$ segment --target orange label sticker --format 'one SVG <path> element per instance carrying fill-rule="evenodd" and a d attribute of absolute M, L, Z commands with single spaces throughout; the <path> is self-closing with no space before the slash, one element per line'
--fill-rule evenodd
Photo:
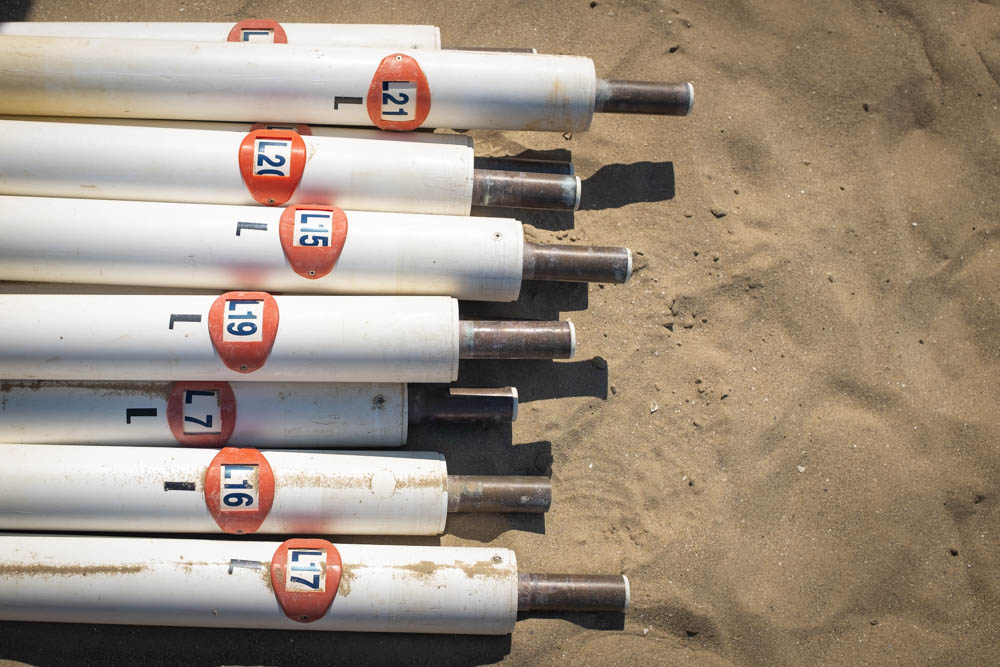
<path fill-rule="evenodd" d="M 277 21 L 268 19 L 244 19 L 235 24 L 228 34 L 227 41 L 235 42 L 288 43 L 287 36 L 285 31 Z"/>
<path fill-rule="evenodd" d="M 273 471 L 263 454 L 256 449 L 227 447 L 217 454 L 207 468 L 203 485 L 207 509 L 222 531 L 229 534 L 243 534 L 252 533 L 259 529 L 273 505 L 275 486 Z"/>
<path fill-rule="evenodd" d="M 342 561 L 338 549 L 326 540 L 297 538 L 288 540 L 280 545 L 272 558 L 270 571 L 272 588 L 281 609 L 292 620 L 305 623 L 316 621 L 324 616 L 332 603 L 338 591 L 342 572 Z"/>
<path fill-rule="evenodd" d="M 168 425 L 177 442 L 187 446 L 210 446 L 217 447 L 225 445 L 233 433 L 236 417 L 236 404 L 234 392 L 227 382 L 178 382 L 173 384 L 167 402 L 166 412 Z"/>
<path fill-rule="evenodd" d="M 383 130 L 407 131 L 416 129 L 426 120 L 431 104 L 431 97 L 427 79 L 416 60 L 410 56 L 396 53 L 385 57 L 378 66 L 371 82 L 367 98 L 367 109 L 370 120 L 377 127 Z"/>
<path fill-rule="evenodd" d="M 275 340 L 279 319 L 277 302 L 271 295 L 264 292 L 229 292 L 217 298 L 210 308 L 208 322 L 210 339 L 223 363 L 232 370 L 243 373 L 249 373 L 257 370 L 265 364 Z"/>
<path fill-rule="evenodd" d="M 298 274 L 308 279 L 317 279 L 330 273 L 340 256 L 344 246 L 348 229 L 347 215 L 338 207 L 319 205 L 293 206 L 285 209 L 280 219 L 279 236 L 283 251 L 292 269 Z"/>
<path fill-rule="evenodd" d="M 267 205 L 280 205 L 288 201 L 293 195 L 302 177 L 306 160 L 306 149 L 304 140 L 297 131 L 286 129 L 260 129 L 252 131 L 245 136 L 239 148 L 238 161 L 241 175 L 251 195 L 257 202 Z"/>

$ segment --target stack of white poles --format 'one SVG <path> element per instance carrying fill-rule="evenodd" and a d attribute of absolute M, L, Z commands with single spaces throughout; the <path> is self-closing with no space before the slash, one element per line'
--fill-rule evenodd
<path fill-rule="evenodd" d="M 304 24 L 248 19 L 234 23 L 0 23 L 0 211 L 0 280 L 126 286 L 119 294 L 0 293 L 0 459 L 0 531 L 280 534 L 290 539 L 270 542 L 0 534 L 0 619 L 261 628 L 501 634 L 512 632 L 518 611 L 625 611 L 631 594 L 624 575 L 524 575 L 507 549 L 342 545 L 308 535 L 437 535 L 451 512 L 546 512 L 552 499 L 548 477 L 452 475 L 441 455 L 321 451 L 333 447 L 394 447 L 405 443 L 410 424 L 446 421 L 511 422 L 518 416 L 516 388 L 452 388 L 462 359 L 570 359 L 577 343 L 572 322 L 460 320 L 457 299 L 516 301 L 524 280 L 625 283 L 633 270 L 629 249 L 531 244 L 514 218 L 469 217 L 473 206 L 573 211 L 580 205 L 581 183 L 570 164 L 510 158 L 476 158 L 471 137 L 411 131 L 432 128 L 583 131 L 596 113 L 688 114 L 693 101 L 692 85 L 598 79 L 589 58 L 535 54 L 534 49 L 443 48 L 438 27 Z M 208 295 L 143 295 L 146 287 L 210 290 Z"/>

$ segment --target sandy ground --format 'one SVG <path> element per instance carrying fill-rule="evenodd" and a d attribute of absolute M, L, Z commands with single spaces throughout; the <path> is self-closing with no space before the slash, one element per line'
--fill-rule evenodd
<path fill-rule="evenodd" d="M 636 277 L 630 285 L 527 288 L 519 305 L 465 304 L 465 313 L 569 316 L 579 330 L 578 360 L 565 363 L 467 363 L 463 383 L 519 385 L 525 403 L 514 428 L 418 428 L 408 447 L 445 451 L 454 473 L 552 474 L 555 505 L 544 521 L 485 516 L 452 519 L 442 545 L 493 543 L 517 550 L 523 571 L 626 572 L 633 584 L 633 610 L 626 616 L 524 617 L 511 637 L 389 636 L 0 623 L 0 658 L 40 665 L 123 662 L 175 664 L 485 664 L 503 661 L 513 664 L 997 664 L 1000 553 L 998 463 L 998 228 L 1000 4 L 943 0 L 811 3 L 786 1 L 538 2 L 333 3 L 232 1 L 135 3 L 24 1 L 4 4 L 9 19 L 24 11 L 34 20 L 235 20 L 251 16 L 293 21 L 432 23 L 450 45 L 519 46 L 594 57 L 601 76 L 694 81 L 697 91 L 696 111 L 686 119 L 602 116 L 585 135 L 475 132 L 480 154 L 571 156 L 586 184 L 582 210 L 572 216 L 525 214 L 532 239 L 631 247 L 638 252 Z"/>

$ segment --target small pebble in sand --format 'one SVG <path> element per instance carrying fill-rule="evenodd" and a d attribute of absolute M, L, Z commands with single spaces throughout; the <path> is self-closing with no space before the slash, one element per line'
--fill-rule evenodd
<path fill-rule="evenodd" d="M 712 214 L 715 218 L 720 219 L 726 216 L 727 212 L 721 209 L 715 208 L 710 209 Z"/>
<path fill-rule="evenodd" d="M 690 211 L 685 211 L 684 210 L 683 215 L 686 218 L 690 218 L 694 216 L 694 213 Z"/>
<path fill-rule="evenodd" d="M 652 401 L 650 404 L 650 414 L 654 413 L 658 411 L 659 407 L 658 403 L 656 401 Z"/>
<path fill-rule="evenodd" d="M 801 473 L 805 472 L 806 469 L 805 466 L 799 465 L 797 466 L 796 466 L 799 473 Z"/>

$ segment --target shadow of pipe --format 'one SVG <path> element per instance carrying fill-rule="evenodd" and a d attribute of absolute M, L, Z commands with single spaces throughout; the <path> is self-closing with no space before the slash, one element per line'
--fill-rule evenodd
<path fill-rule="evenodd" d="M 517 615 L 519 620 L 534 618 L 545 619 L 557 619 L 567 621 L 586 629 L 610 631 L 620 631 L 624 629 L 625 614 L 617 612 L 580 612 L 576 613 L 566 612 L 549 612 L 532 611 L 528 612 L 521 612 Z"/>
<path fill-rule="evenodd" d="M 500 514 L 476 513 L 474 514 L 449 514 L 446 533 L 465 539 L 474 540 L 484 544 L 489 543 L 503 533 L 510 531 L 519 531 L 545 535 L 545 514 L 518 514 L 514 513 Z"/>
<path fill-rule="evenodd" d="M 404 634 L 263 630 L 53 623 L 1 622 L 0 634 L 3 638 L 0 658 L 46 667 L 121 664 L 138 664 L 195 667 L 223 664 L 264 664 L 285 667 L 338 664 L 362 665 L 409 664 L 430 664 L 448 666 L 493 664 L 510 654 L 511 636 Z"/>
<path fill-rule="evenodd" d="M 608 383 L 607 362 L 595 358 L 590 360 L 571 361 L 519 360 L 465 360 L 460 363 L 458 381 L 453 385 L 458 387 L 475 386 L 515 386 L 518 390 L 520 403 L 557 398 L 584 396 L 607 399 Z"/>
<path fill-rule="evenodd" d="M 639 162 L 631 164 L 615 164 L 605 165 L 583 182 L 580 210 L 597 210 L 620 207 L 639 202 L 658 202 L 673 199 L 675 195 L 674 167 L 672 162 Z"/>
<path fill-rule="evenodd" d="M 587 283 L 579 283 L 548 281 L 524 281 L 518 299 L 513 302 L 495 302 L 461 301 L 459 306 L 460 318 L 465 319 L 519 319 L 558 320 L 563 312 L 587 310 L 589 303 L 589 292 Z"/>

